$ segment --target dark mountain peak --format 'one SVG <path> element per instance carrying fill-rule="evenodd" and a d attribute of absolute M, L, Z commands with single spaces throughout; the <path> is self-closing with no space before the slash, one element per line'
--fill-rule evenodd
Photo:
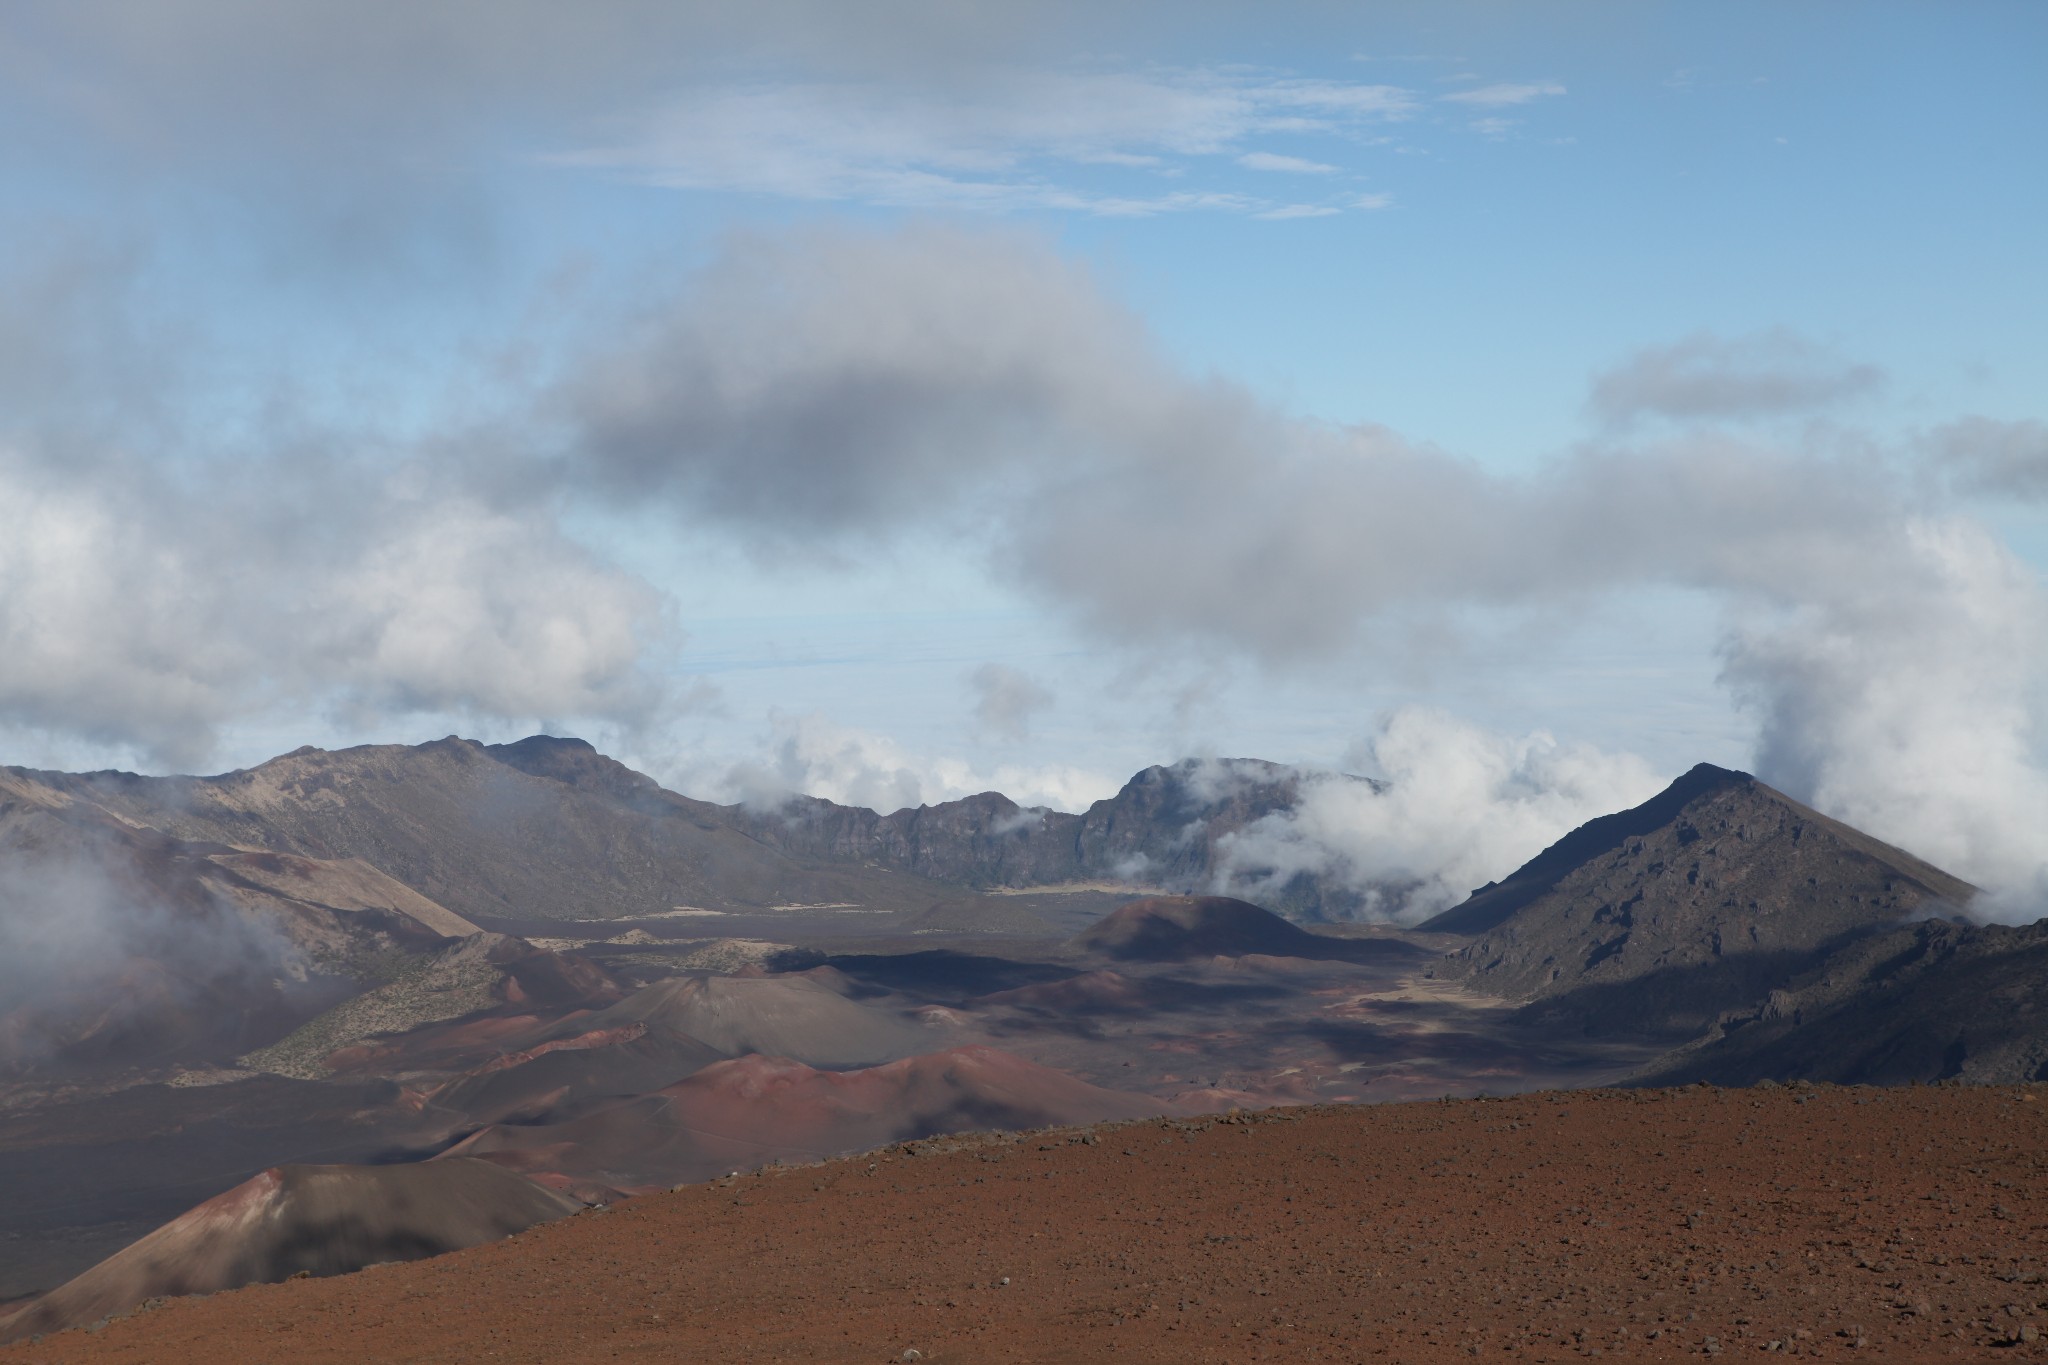
<path fill-rule="evenodd" d="M 623 798 L 646 797 L 662 790 L 654 780 L 597 751 L 591 744 L 579 738 L 535 735 L 508 744 L 484 746 L 481 751 L 506 766 L 535 777 L 557 781 L 570 786 L 592 788 Z"/>
<path fill-rule="evenodd" d="M 1435 932 L 1480 933 L 1493 928 L 1556 884 L 1560 878 L 1596 858 L 1676 821 L 1691 805 L 1717 792 L 1759 790 L 1780 796 L 1748 774 L 1701 762 L 1671 783 L 1663 792 L 1634 808 L 1594 819 L 1569 833 L 1501 881 L 1476 890 L 1469 899 L 1419 926 Z"/>
<path fill-rule="evenodd" d="M 484 746 L 488 752 L 499 755 L 545 752 L 570 751 L 593 756 L 598 751 L 587 741 L 578 737 L 535 734 L 516 741 L 504 744 Z"/>
<path fill-rule="evenodd" d="M 1976 888 L 1895 847 L 1815 811 L 1746 774 L 1702 764 L 1637 808 L 1588 822 L 1506 878 L 1420 927 L 1478 936 L 1450 964 L 1495 993 L 1538 1001 L 1597 1030 L 1696 1033 L 1727 1008 L 1744 1005 L 1850 940 L 1968 900 Z"/>
<path fill-rule="evenodd" d="M 1133 775 L 1110 802 L 1209 807 L 1286 790 L 1290 793 L 1299 780 L 1299 772 L 1289 766 L 1256 759 L 1238 758 L 1186 758 L 1169 765 L 1152 765 Z"/>

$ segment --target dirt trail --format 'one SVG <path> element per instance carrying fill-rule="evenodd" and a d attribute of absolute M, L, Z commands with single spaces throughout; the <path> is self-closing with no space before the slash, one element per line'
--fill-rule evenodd
<path fill-rule="evenodd" d="M 1184 1362 L 1740 1357 L 1784 1353 L 1841 1360 L 2048 1357 L 2048 1087 L 1552 1092 L 1500 1100 L 1325 1108 L 927 1143 L 650 1196 L 436 1260 L 181 1301 L 106 1326 L 0 1350 L 0 1361 L 815 1361 L 1042 1362 L 1110 1360 Z"/>

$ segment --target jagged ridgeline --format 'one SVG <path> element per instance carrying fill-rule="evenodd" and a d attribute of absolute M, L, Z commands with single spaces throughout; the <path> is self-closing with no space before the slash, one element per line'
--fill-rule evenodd
<path fill-rule="evenodd" d="M 685 905 L 718 908 L 855 903 L 921 910 L 948 899 L 946 891 L 1099 884 L 1180 891 L 1209 889 L 1226 837 L 1298 802 L 1303 774 L 1285 766 L 1249 760 L 1189 761 L 1139 772 L 1120 792 L 1077 814 L 1022 807 L 997 792 L 884 814 L 799 795 L 773 808 L 717 805 L 676 794 L 577 740 L 537 736 L 508 745 L 483 745 L 456 737 L 417 746 L 364 746 L 331 752 L 306 747 L 253 768 L 212 777 L 147 777 L 115 772 L 74 774 L 4 769 L 20 798 L 66 818 L 108 820 L 185 841 L 328 860 L 359 859 L 458 916 L 504 920 L 630 918 Z M 1262 905 L 1300 919 L 1344 918 L 1360 904 L 1359 891 L 1303 873 L 1261 897 Z"/>

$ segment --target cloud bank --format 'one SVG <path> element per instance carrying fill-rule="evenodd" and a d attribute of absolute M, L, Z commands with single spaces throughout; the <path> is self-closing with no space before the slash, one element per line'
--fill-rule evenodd
<path fill-rule="evenodd" d="M 1292 418 L 1230 381 L 1182 376 L 1087 272 L 1024 236 L 925 226 L 894 234 L 838 229 L 738 238 L 698 284 L 642 318 L 615 348 L 586 357 L 557 393 L 566 468 L 632 502 L 664 496 L 684 516 L 710 515 L 772 544 L 857 543 L 913 526 L 968 525 L 994 530 L 997 561 L 1017 579 L 1118 638 L 1208 638 L 1276 660 L 1323 654 L 1356 642 L 1361 626 L 1385 613 L 1471 601 L 1513 605 L 1649 582 L 1796 594 L 1795 582 L 1867 551 L 1873 524 L 1895 514 L 1895 492 L 1842 460 L 1710 435 L 1673 438 L 1651 448 L 1587 447 L 1532 478 L 1505 477 L 1378 427 L 1333 427 Z"/>
<path fill-rule="evenodd" d="M 1648 440 L 1593 440 L 1528 476 L 1503 476 L 1386 430 L 1300 421 L 1226 380 L 1181 375 L 1087 272 L 1024 237 L 931 227 L 896 233 L 838 230 L 740 238 L 703 284 L 648 312 L 613 351 L 590 356 L 557 391 L 562 466 L 635 503 L 664 498 L 679 517 L 738 527 L 757 544 L 850 546 L 945 526 L 983 546 L 994 569 L 1105 638 L 1163 650 L 1220 649 L 1284 668 L 1337 659 L 1417 622 L 1446 628 L 1466 606 L 1539 611 L 1652 585 L 1704 590 L 1724 604 L 1726 679 L 1759 721 L 1758 770 L 1765 779 L 1990 884 L 2019 886 L 2048 860 L 2038 824 L 2041 584 L 2005 547 L 1954 516 L 1927 508 L 1909 472 L 1801 435 L 1779 439 L 1720 423 L 1811 408 L 1867 390 L 1878 376 L 1784 332 L 1727 342 L 1703 336 L 1642 354 L 1595 384 L 1595 403 L 1616 418 L 1653 414 L 1682 421 Z"/>

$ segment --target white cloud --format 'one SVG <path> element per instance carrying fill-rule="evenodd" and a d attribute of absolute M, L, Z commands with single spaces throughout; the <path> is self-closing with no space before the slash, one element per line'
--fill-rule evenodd
<path fill-rule="evenodd" d="M 1259 219 L 1273 221 L 1333 216 L 1340 214 L 1342 210 L 1330 205 L 1291 204 L 1261 212 L 1253 216 Z"/>
<path fill-rule="evenodd" d="M 1885 531 L 1883 547 L 1834 573 L 1808 577 L 1778 611 L 1741 620 L 1725 645 L 1727 680 L 1761 724 L 1758 774 L 1849 822 L 1999 893 L 1988 910 L 2028 921 L 2048 911 L 2048 677 L 2048 598 L 2038 575 L 1975 523 L 1915 517 Z"/>
<path fill-rule="evenodd" d="M 197 757 L 210 745 L 212 728 L 244 702 L 243 686 L 261 670 L 263 627 L 248 631 L 260 608 L 252 602 L 238 611 L 214 561 L 200 544 L 153 533 L 152 522 L 164 510 L 124 495 L 118 485 L 74 480 L 0 451 L 0 609 L 0 721 L 81 733 L 97 741 L 141 743 L 175 758 Z"/>
<path fill-rule="evenodd" d="M 324 709 L 369 718 L 419 712 L 528 721 L 579 718 L 638 724 L 663 710 L 670 688 L 649 667 L 668 642 L 669 628 L 655 592 L 569 541 L 544 513 L 495 511 L 460 496 L 396 497 L 367 469 L 330 479 L 315 468 L 265 467 L 258 478 L 220 469 L 195 489 L 143 464 L 101 451 L 99 466 L 85 470 L 15 449 L 0 457 L 0 725 L 68 733 L 138 753 L 153 763 L 187 768 L 206 760 L 223 725 Z"/>
<path fill-rule="evenodd" d="M 820 713 L 774 718 L 774 733 L 761 753 L 732 762 L 715 784 L 728 798 L 771 807 L 797 792 L 885 813 L 953 800 L 988 791 L 1000 791 L 1021 805 L 1076 812 L 1120 789 L 1124 779 L 1067 765 L 999 765 L 984 770 L 957 756 L 916 754 L 888 737 L 836 724 Z"/>
<path fill-rule="evenodd" d="M 664 185 L 912 207 L 998 210 L 1045 207 L 1107 213 L 1199 207 L 1242 210 L 1258 207 L 1236 196 L 1196 192 L 1195 197 L 1112 195 L 1077 189 L 1062 178 L 1067 166 L 1147 166 L 1235 152 L 1239 164 L 1255 170 L 1321 174 L 1335 169 L 1303 158 L 1236 149 L 1265 132 L 1338 133 L 1408 115 L 1418 104 L 1398 87 L 1197 69 L 1063 73 L 1000 71 L 971 88 L 926 89 L 852 81 L 702 87 L 668 104 L 622 141 L 558 154 L 563 163 L 613 168 Z"/>
<path fill-rule="evenodd" d="M 369 541 L 360 557 L 313 586 L 317 611 L 310 634 L 332 651 L 336 681 L 347 680 L 353 704 L 397 712 L 474 713 L 492 717 L 639 717 L 657 709 L 662 689 L 642 665 L 665 632 L 659 599 L 650 586 L 601 564 L 546 526 L 450 498 L 431 505 L 394 508 L 386 533 Z"/>
<path fill-rule="evenodd" d="M 1532 83 L 1498 83 L 1443 95 L 1442 100 L 1484 108 L 1499 108 L 1523 105 L 1542 98 L 1561 96 L 1567 93 L 1566 86 L 1557 82 L 1536 82 Z"/>
<path fill-rule="evenodd" d="M 1415 922 L 1461 901 L 1473 888 L 1506 875 L 1584 821 L 1646 801 L 1667 782 L 1636 756 L 1561 743 L 1541 732 L 1517 738 L 1489 733 L 1432 709 L 1408 708 L 1393 714 L 1359 752 L 1360 764 L 1385 778 L 1383 789 L 1328 773 L 1306 780 L 1297 809 L 1264 818 L 1222 842 L 1217 887 L 1244 892 L 1276 891 L 1295 875 L 1308 872 L 1366 894 L 1368 917 Z"/>
<path fill-rule="evenodd" d="M 1330 174 L 1339 170 L 1336 166 L 1293 156 L 1261 152 L 1251 152 L 1237 157 L 1238 164 L 1248 169 L 1265 172 L 1305 174 Z"/>

